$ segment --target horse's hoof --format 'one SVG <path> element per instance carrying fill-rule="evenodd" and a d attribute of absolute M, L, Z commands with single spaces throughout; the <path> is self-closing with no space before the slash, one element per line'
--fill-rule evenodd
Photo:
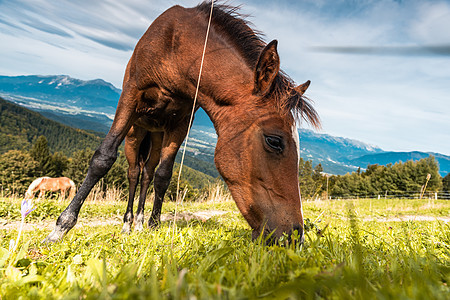
<path fill-rule="evenodd" d="M 62 240 L 63 236 L 64 236 L 64 232 L 61 230 L 56 228 L 41 242 L 47 244 L 48 244 L 57 242 L 61 240 Z"/>
<path fill-rule="evenodd" d="M 155 221 L 152 219 L 150 219 L 148 223 L 149 229 L 152 230 L 156 229 L 160 226 L 160 222 Z"/>
<path fill-rule="evenodd" d="M 123 227 L 121 232 L 124 234 L 130 234 L 131 232 L 131 225 L 128 223 L 124 223 Z"/>
<path fill-rule="evenodd" d="M 135 231 L 139 231 L 137 232 L 143 231 L 143 223 L 139 223 L 141 222 L 137 223 L 136 223 L 135 227 Z"/>
<path fill-rule="evenodd" d="M 137 215 L 136 216 L 134 221 L 135 227 L 135 231 L 141 231 L 145 228 L 143 228 L 144 219 L 144 215 L 142 213 Z"/>

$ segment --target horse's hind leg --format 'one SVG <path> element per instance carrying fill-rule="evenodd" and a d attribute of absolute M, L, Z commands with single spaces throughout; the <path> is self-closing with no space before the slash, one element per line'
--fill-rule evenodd
<path fill-rule="evenodd" d="M 166 132 L 164 135 L 159 167 L 155 173 L 154 185 L 155 195 L 154 203 L 151 216 L 148 223 L 150 228 L 157 227 L 160 223 L 161 210 L 163 201 L 172 176 L 173 167 L 176 155 L 187 133 L 188 125 L 189 120 L 185 120 L 184 124 L 180 124 L 181 126 L 172 131 Z"/>
<path fill-rule="evenodd" d="M 140 173 L 140 150 L 142 146 L 143 141 L 147 134 L 147 130 L 139 127 L 133 126 L 128 133 L 125 139 L 125 155 L 129 165 L 128 170 L 129 192 L 128 203 L 126 212 L 124 216 L 124 222 L 122 230 L 122 233 L 130 233 L 133 220 L 133 204 Z"/>
<path fill-rule="evenodd" d="M 137 118 L 136 109 L 136 99 L 139 99 L 139 92 L 133 84 L 127 83 L 124 87 L 116 112 L 114 120 L 110 130 L 105 138 L 99 147 L 95 152 L 90 163 L 87 175 L 77 193 L 68 206 L 61 214 L 58 219 L 54 230 L 46 237 L 45 242 L 54 242 L 61 239 L 69 230 L 75 226 L 80 209 L 89 193 L 94 186 L 109 170 L 117 158 L 117 149 L 125 137 L 131 126 Z"/>
<path fill-rule="evenodd" d="M 140 231 L 143 229 L 144 213 L 144 207 L 149 186 L 153 178 L 156 166 L 158 165 L 160 158 L 163 136 L 163 132 L 151 132 L 151 143 L 150 154 L 148 159 L 142 169 L 142 176 L 140 185 L 141 187 L 139 202 L 136 214 L 136 219 L 135 230 Z"/>

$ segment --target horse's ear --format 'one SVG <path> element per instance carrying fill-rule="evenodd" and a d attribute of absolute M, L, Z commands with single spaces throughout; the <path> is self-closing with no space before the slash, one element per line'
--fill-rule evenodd
<path fill-rule="evenodd" d="M 269 92 L 275 77 L 278 73 L 280 68 L 280 63 L 279 56 L 277 52 L 277 40 L 273 40 L 263 49 L 259 57 L 258 62 L 256 66 L 255 73 L 255 80 L 254 93 L 258 95 L 264 96 Z"/>
<path fill-rule="evenodd" d="M 311 83 L 310 80 L 306 81 L 305 83 L 301 84 L 294 89 L 301 95 L 303 95 L 306 91 L 310 84 Z"/>

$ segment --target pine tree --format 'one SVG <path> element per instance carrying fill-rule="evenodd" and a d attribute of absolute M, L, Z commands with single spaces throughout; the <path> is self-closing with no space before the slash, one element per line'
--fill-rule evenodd
<path fill-rule="evenodd" d="M 448 173 L 442 180 L 442 191 L 450 192 L 450 173 Z"/>
<path fill-rule="evenodd" d="M 50 167 L 51 163 L 50 151 L 49 149 L 47 140 L 45 136 L 39 136 L 38 138 L 32 147 L 30 154 L 33 159 L 38 162 L 39 166 L 38 167 L 39 176 L 49 175 L 47 174 L 51 166 Z"/>
<path fill-rule="evenodd" d="M 94 153 L 95 152 L 89 149 L 81 150 L 73 153 L 73 157 L 69 161 L 67 167 L 63 175 L 74 181 L 76 185 L 80 185 L 84 179 L 87 174 L 88 166 L 89 168 L 89 163 Z"/>
<path fill-rule="evenodd" d="M 0 182 L 1 190 L 7 194 L 11 194 L 16 193 L 23 194 L 26 190 L 31 182 L 37 177 L 38 171 L 39 163 L 33 159 L 29 153 L 18 150 L 10 150 L 0 156 Z"/>
<path fill-rule="evenodd" d="M 66 156 L 59 152 L 55 152 L 50 158 L 47 170 L 47 175 L 51 177 L 62 177 L 64 173 L 68 166 L 69 160 Z"/>
<path fill-rule="evenodd" d="M 299 166 L 299 182 L 300 190 L 302 198 L 309 198 L 313 196 L 315 191 L 314 186 L 314 181 L 312 177 L 313 172 L 312 163 L 311 161 L 305 161 L 301 158 L 300 157 Z"/>
<path fill-rule="evenodd" d="M 127 176 L 128 168 L 128 164 L 124 152 L 120 151 L 117 159 L 111 168 L 108 172 L 103 179 L 103 188 L 111 187 L 113 186 L 122 189 L 128 189 L 128 180 Z"/>

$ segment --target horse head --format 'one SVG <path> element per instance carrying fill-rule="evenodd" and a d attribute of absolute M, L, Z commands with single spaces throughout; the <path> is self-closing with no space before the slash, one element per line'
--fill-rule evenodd
<path fill-rule="evenodd" d="M 229 130 L 221 132 L 218 137 L 215 156 L 215 163 L 220 173 L 226 182 L 239 209 L 253 230 L 252 238 L 256 238 L 261 234 L 266 235 L 273 233 L 273 238 L 278 238 L 285 234 L 289 236 L 295 231 L 303 238 L 303 218 L 298 176 L 299 144 L 296 113 L 300 111 L 305 119 L 318 126 L 319 122 L 316 112 L 306 101 L 302 96 L 309 85 L 309 81 L 297 87 L 293 86 L 280 71 L 280 63 L 277 51 L 277 41 L 272 41 L 262 50 L 254 72 L 254 83 L 253 90 L 244 103 L 251 103 L 246 108 L 244 104 L 237 105 L 235 109 L 233 126 L 229 126 Z"/>

